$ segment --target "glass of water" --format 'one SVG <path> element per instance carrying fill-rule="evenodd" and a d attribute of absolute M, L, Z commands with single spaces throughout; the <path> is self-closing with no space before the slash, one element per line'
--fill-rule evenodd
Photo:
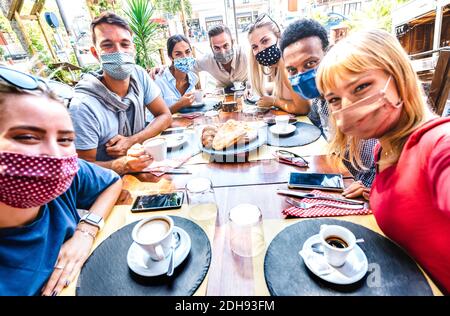
<path fill-rule="evenodd" d="M 189 215 L 192 219 L 200 221 L 204 221 L 209 220 L 215 218 L 217 214 L 218 208 L 216 201 L 215 194 L 212 184 L 211 180 L 206 178 L 196 178 L 189 181 L 186 186 L 187 196 L 189 208 Z"/>

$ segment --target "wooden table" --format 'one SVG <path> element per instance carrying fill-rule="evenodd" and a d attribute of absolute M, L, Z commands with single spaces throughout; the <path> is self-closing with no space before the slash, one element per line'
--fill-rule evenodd
<path fill-rule="evenodd" d="M 286 219 L 281 211 L 288 206 L 284 196 L 275 194 L 278 188 L 287 189 L 287 184 L 289 172 L 301 170 L 311 172 L 340 172 L 350 176 L 346 170 L 333 168 L 327 162 L 326 156 L 306 157 L 310 164 L 308 169 L 281 164 L 274 160 L 227 164 L 214 163 L 193 165 L 186 166 L 193 173 L 189 175 L 165 175 L 159 178 L 147 173 L 123 176 L 124 191 L 115 207 L 106 221 L 106 225 L 97 238 L 94 247 L 98 246 L 103 240 L 115 231 L 127 224 L 155 214 L 149 213 L 132 214 L 130 209 L 136 195 L 160 192 L 168 192 L 178 189 L 183 189 L 188 181 L 195 177 L 205 177 L 210 178 L 214 186 L 216 198 L 219 208 L 218 216 L 211 220 L 202 222 L 194 221 L 202 227 L 210 239 L 212 250 L 212 261 L 207 276 L 195 295 L 240 296 L 269 295 L 264 276 L 263 266 L 265 252 L 255 258 L 243 258 L 232 253 L 229 246 L 228 211 L 233 207 L 242 203 L 248 203 L 256 205 L 261 209 L 263 218 L 264 235 L 267 247 L 275 236 L 286 227 L 305 219 Z M 348 216 L 336 218 L 340 220 L 349 221 L 366 227 L 382 235 L 373 215 L 364 216 Z M 174 215 L 189 218 L 188 207 L 185 203 L 181 209 L 166 211 L 158 211 L 158 214 Z M 75 281 L 67 289 L 63 291 L 61 295 L 75 295 Z M 428 277 L 427 278 L 435 295 L 443 295 Z M 177 119 L 173 126 L 187 125 L 189 122 Z M 347 186 L 353 180 L 349 178 L 345 180 Z M 236 117 L 236 114 L 226 114 L 227 117 Z"/>

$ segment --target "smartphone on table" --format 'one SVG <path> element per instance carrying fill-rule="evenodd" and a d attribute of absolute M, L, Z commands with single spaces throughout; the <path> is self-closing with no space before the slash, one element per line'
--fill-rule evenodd
<path fill-rule="evenodd" d="M 313 173 L 302 173 L 292 172 L 289 179 L 288 186 L 290 188 L 313 189 L 317 189 L 335 191 L 344 191 L 344 183 L 343 176 L 340 174 Z"/>
<path fill-rule="evenodd" d="M 146 195 L 137 196 L 137 197 L 131 209 L 132 212 L 140 212 L 155 211 L 173 209 L 181 208 L 184 198 L 184 191 L 175 191 L 177 192 Z"/>
<path fill-rule="evenodd" d="M 160 135 L 162 136 L 166 135 L 177 134 L 184 133 L 185 129 L 186 128 L 173 128 L 166 130 L 162 131 Z"/>

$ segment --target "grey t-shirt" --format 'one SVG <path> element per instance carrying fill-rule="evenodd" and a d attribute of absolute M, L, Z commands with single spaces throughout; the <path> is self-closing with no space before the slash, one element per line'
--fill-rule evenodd
<path fill-rule="evenodd" d="M 75 130 L 76 135 L 75 144 L 77 150 L 88 150 L 97 149 L 96 161 L 107 161 L 115 159 L 107 155 L 105 146 L 108 141 L 118 134 L 119 123 L 118 114 L 108 109 L 102 104 L 103 100 L 101 97 L 95 98 L 80 92 L 76 92 L 70 104 L 69 110 L 71 115 Z M 142 67 L 136 65 L 134 75 L 144 92 L 143 95 L 142 106 L 145 107 L 156 99 L 161 93 L 159 88 L 153 81 Z M 130 107 L 126 113 L 131 123 L 133 122 L 134 108 Z"/>

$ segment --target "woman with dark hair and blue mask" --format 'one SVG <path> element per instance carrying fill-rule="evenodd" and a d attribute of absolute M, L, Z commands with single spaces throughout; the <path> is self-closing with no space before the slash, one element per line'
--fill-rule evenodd
<path fill-rule="evenodd" d="M 195 60 L 192 55 L 192 49 L 188 39 L 182 35 L 173 35 L 167 41 L 167 49 L 168 55 L 172 62 L 171 66 L 165 69 L 162 75 L 157 77 L 155 81 L 161 90 L 163 99 L 170 109 L 173 114 L 184 108 L 191 106 L 195 99 L 193 92 L 198 81 L 198 78 L 192 70 L 195 63 Z"/>

